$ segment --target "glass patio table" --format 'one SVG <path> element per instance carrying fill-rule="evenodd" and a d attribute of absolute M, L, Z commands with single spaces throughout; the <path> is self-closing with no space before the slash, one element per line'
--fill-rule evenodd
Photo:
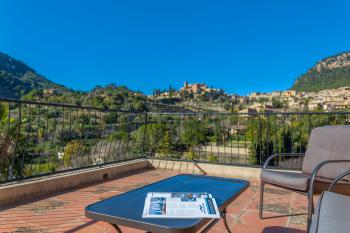
<path fill-rule="evenodd" d="M 221 219 L 198 218 L 191 219 L 149 218 L 143 218 L 142 215 L 144 206 L 144 202 L 148 192 L 206 192 L 212 194 L 216 201 L 227 231 L 231 232 L 228 226 L 226 218 L 226 207 L 232 202 L 249 186 L 249 182 L 244 180 L 209 176 L 203 175 L 181 174 L 145 186 L 87 206 L 85 210 L 85 215 L 89 218 L 110 223 L 119 233 L 122 232 L 119 226 L 123 226 L 146 231 L 146 232 L 183 233 L 195 232 L 203 228 L 202 232 L 206 232 Z"/>

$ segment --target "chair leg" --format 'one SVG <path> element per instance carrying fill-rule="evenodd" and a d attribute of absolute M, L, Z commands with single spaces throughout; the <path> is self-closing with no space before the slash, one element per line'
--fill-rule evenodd
<path fill-rule="evenodd" d="M 308 233 L 311 225 L 312 217 L 314 211 L 313 204 L 313 193 L 312 195 L 309 191 L 308 196 L 308 210 L 307 225 L 307 231 Z"/>
<path fill-rule="evenodd" d="M 259 218 L 262 219 L 263 215 L 263 206 L 264 190 L 265 183 L 262 179 L 261 181 L 260 190 L 260 197 L 259 212 Z"/>

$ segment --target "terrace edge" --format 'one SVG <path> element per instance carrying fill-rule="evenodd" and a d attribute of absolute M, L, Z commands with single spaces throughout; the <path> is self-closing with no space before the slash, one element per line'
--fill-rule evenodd
<path fill-rule="evenodd" d="M 0 205 L 6 205 L 21 202 L 32 198 L 36 198 L 57 192 L 67 190 L 81 186 L 95 183 L 127 174 L 145 170 L 153 168 L 146 159 L 136 159 L 125 162 L 120 162 L 108 165 L 102 165 L 98 167 L 89 168 L 76 170 L 77 171 L 69 171 L 58 174 L 48 175 L 44 177 L 29 179 L 24 181 L 14 182 L 0 186 Z"/>

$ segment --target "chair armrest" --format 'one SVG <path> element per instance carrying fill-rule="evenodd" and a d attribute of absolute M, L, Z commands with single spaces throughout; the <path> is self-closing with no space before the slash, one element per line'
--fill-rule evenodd
<path fill-rule="evenodd" d="M 278 153 L 274 154 L 269 157 L 268 157 L 263 166 L 262 169 L 266 169 L 266 168 L 272 159 L 276 158 L 277 157 L 283 156 L 288 157 L 301 157 L 305 155 L 304 153 Z"/>
<path fill-rule="evenodd" d="M 315 179 L 317 175 L 317 174 L 322 167 L 328 164 L 335 163 L 350 163 L 350 160 L 327 160 L 318 164 L 314 169 L 311 175 L 309 187 L 309 192 L 311 192 L 311 190 L 313 194 L 314 186 Z"/>
<path fill-rule="evenodd" d="M 345 171 L 347 172 L 342 173 L 336 177 L 332 183 L 331 184 L 328 191 L 331 192 L 333 192 L 334 187 L 338 181 L 339 181 L 346 176 L 350 175 L 350 171 Z"/>
<path fill-rule="evenodd" d="M 327 160 L 318 164 L 314 169 L 311 175 L 308 192 L 309 206 L 309 213 L 313 213 L 313 201 L 314 185 L 317 174 L 322 167 L 328 164 L 335 163 L 350 163 L 350 160 Z"/>

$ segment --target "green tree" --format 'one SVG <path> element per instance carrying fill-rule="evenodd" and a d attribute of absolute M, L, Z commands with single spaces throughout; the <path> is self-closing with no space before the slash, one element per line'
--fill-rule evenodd
<path fill-rule="evenodd" d="M 64 167 L 72 167 L 73 161 L 74 160 L 76 160 L 78 156 L 78 154 L 82 147 L 82 144 L 78 141 L 72 141 L 68 143 L 64 149 L 64 153 L 63 160 Z"/>
<path fill-rule="evenodd" d="M 280 109 L 284 107 L 284 103 L 280 100 L 277 98 L 272 98 L 272 107 L 275 109 Z"/>
<path fill-rule="evenodd" d="M 193 146 L 201 144 L 207 141 L 208 129 L 209 129 L 208 124 L 208 122 L 195 119 L 196 118 L 188 118 L 190 119 L 186 119 L 182 128 L 182 136 L 181 134 L 182 143 L 187 144 Z"/>
<path fill-rule="evenodd" d="M 160 142 L 159 147 L 157 152 L 164 156 L 170 156 L 173 151 L 173 142 L 169 136 L 169 132 L 167 131 L 166 131 L 161 141 Z"/>

